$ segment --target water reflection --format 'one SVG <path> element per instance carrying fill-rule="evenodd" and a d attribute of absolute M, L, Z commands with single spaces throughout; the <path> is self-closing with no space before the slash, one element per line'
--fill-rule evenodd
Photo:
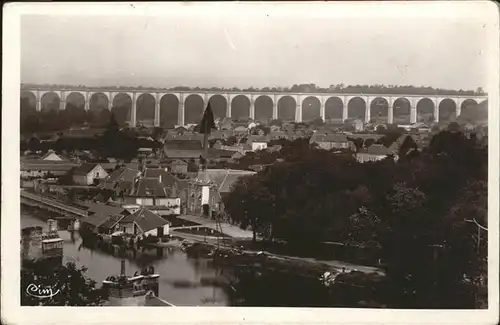
<path fill-rule="evenodd" d="M 182 306 L 199 306 L 203 305 L 210 306 L 224 306 L 230 304 L 226 290 L 217 285 L 212 285 L 206 278 L 216 277 L 219 273 L 207 260 L 188 258 L 186 254 L 180 250 L 172 247 L 158 248 L 145 248 L 133 250 L 124 250 L 115 246 L 101 245 L 97 248 L 83 241 L 78 232 L 73 232 L 62 230 L 58 233 L 64 241 L 64 263 L 71 261 L 88 268 L 87 275 L 99 283 L 107 277 L 119 273 L 121 257 L 125 259 L 127 274 L 131 274 L 146 267 L 153 266 L 156 272 L 160 274 L 159 289 L 159 296 L 175 305 Z M 21 224 L 22 228 L 30 226 L 46 226 L 44 221 L 47 217 L 43 213 L 22 209 Z M 189 283 L 194 284 L 183 286 L 178 284 Z"/>

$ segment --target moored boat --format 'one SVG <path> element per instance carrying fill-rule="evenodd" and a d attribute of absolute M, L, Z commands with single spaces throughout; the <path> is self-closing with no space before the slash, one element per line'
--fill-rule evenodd
<path fill-rule="evenodd" d="M 125 270 L 125 261 L 121 260 L 121 271 L 119 275 L 113 275 L 108 277 L 102 282 L 105 289 L 107 289 L 110 297 L 118 298 L 122 298 L 140 296 L 144 295 L 150 291 L 152 291 L 157 297 L 159 288 L 158 282 L 159 280 L 159 274 L 157 274 L 152 266 L 141 271 L 137 271 L 131 276 L 126 275 Z"/>

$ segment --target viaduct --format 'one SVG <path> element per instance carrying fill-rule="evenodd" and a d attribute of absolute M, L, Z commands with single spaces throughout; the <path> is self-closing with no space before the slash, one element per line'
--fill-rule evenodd
<path fill-rule="evenodd" d="M 398 107 L 395 101 L 404 101 L 409 109 L 409 123 L 415 123 L 422 112 L 417 112 L 417 107 L 421 101 L 425 100 L 428 104 L 432 102 L 433 111 L 430 112 L 435 122 L 439 122 L 441 105 L 445 101 L 451 102 L 455 108 L 453 113 L 458 116 L 464 108 L 471 104 L 478 104 L 488 99 L 487 95 L 447 95 L 381 94 L 339 93 L 315 93 L 257 92 L 241 91 L 237 92 L 227 91 L 183 91 L 152 89 L 117 89 L 73 88 L 33 87 L 21 86 L 21 92 L 25 97 L 27 93 L 36 101 L 36 110 L 40 111 L 42 107 L 42 99 L 49 93 L 54 93 L 59 99 L 59 109 L 65 109 L 68 96 L 78 94 L 84 101 L 84 109 L 89 111 L 91 99 L 97 95 L 107 97 L 107 108 L 111 110 L 115 100 L 118 95 L 129 97 L 131 101 L 130 124 L 134 126 L 137 124 L 137 103 L 139 98 L 144 95 L 148 95 L 154 97 L 154 126 L 160 126 L 160 103 L 164 96 L 175 96 L 177 103 L 176 122 L 180 125 L 196 122 L 186 120 L 188 111 L 184 108 L 186 100 L 194 96 L 199 98 L 198 102 L 204 106 L 196 108 L 197 113 L 202 112 L 209 102 L 216 96 L 222 96 L 225 100 L 225 112 L 214 112 L 217 117 L 231 117 L 231 104 L 235 97 L 243 96 L 249 101 L 248 118 L 256 119 L 256 100 L 262 97 L 266 97 L 272 101 L 272 113 L 270 108 L 265 112 L 261 113 L 273 119 L 283 118 L 283 114 L 280 110 L 280 102 L 286 97 L 293 99 L 295 105 L 294 116 L 289 117 L 299 123 L 304 120 L 304 115 L 311 105 L 305 105 L 306 98 L 310 103 L 311 99 L 320 107 L 315 114 L 325 120 L 330 119 L 336 114 L 339 121 L 358 116 L 352 116 L 350 103 L 355 99 L 364 102 L 364 113 L 362 117 L 366 122 L 370 121 L 374 104 L 383 102 L 387 110 L 386 114 L 388 123 L 394 123 L 394 109 Z M 328 103 L 333 100 L 338 103 L 339 107 L 334 113 Z"/>

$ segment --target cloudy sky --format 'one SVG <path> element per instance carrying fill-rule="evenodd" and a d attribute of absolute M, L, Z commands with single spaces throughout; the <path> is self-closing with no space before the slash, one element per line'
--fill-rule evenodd
<path fill-rule="evenodd" d="M 21 79 L 23 83 L 93 85 L 154 86 L 169 87 L 178 85 L 195 86 L 243 87 L 288 86 L 301 83 L 313 83 L 325 87 L 331 84 L 373 84 L 428 85 L 441 88 L 466 89 L 486 88 L 487 69 L 485 52 L 488 45 L 485 25 L 480 13 L 472 16 L 470 10 L 447 11 L 447 17 L 436 14 L 436 9 L 416 10 L 408 6 L 406 10 L 388 10 L 374 14 L 343 14 L 340 7 L 318 7 L 311 11 L 299 6 L 283 11 L 285 7 L 229 6 L 198 10 L 192 5 L 160 15 L 148 9 L 137 15 L 103 15 L 104 10 L 98 15 L 76 10 L 77 15 L 26 15 L 21 18 Z"/>

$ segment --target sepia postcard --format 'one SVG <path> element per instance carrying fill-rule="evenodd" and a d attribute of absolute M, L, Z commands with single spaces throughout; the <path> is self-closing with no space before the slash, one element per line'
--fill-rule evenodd
<path fill-rule="evenodd" d="M 321 324 L 338 323 L 495 324 L 499 322 L 498 258 L 499 210 L 499 7 L 488 1 L 437 2 L 373 2 L 348 2 L 8 3 L 3 9 L 1 312 L 2 324 Z"/>

